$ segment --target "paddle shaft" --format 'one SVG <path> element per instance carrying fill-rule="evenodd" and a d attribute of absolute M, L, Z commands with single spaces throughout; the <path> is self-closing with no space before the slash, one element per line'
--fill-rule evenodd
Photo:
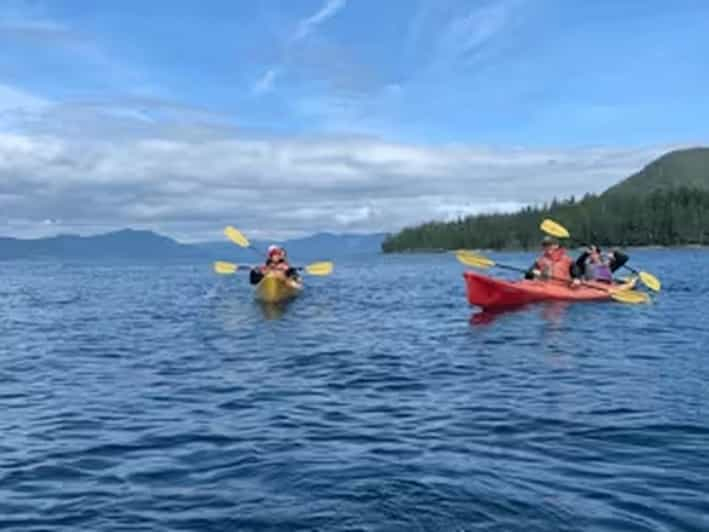
<path fill-rule="evenodd" d="M 623 265 L 624 268 L 628 270 L 637 275 L 640 273 L 638 270 L 632 267 L 625 265 Z"/>

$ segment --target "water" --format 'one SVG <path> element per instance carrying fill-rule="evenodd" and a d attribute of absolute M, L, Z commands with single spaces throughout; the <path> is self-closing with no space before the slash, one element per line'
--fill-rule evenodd
<path fill-rule="evenodd" d="M 332 278 L 311 279 L 304 295 L 283 310 L 264 308 L 253 302 L 245 277 L 216 278 L 205 265 L 96 265 L 0 262 L 0 530 L 200 530 L 407 530 L 541 530 L 709 530 L 709 437 L 708 276 L 704 273 L 709 251 L 635 252 L 632 261 L 661 277 L 665 289 L 652 306 L 629 306 L 615 303 L 539 306 L 482 320 L 465 302 L 461 266 L 448 255 L 376 257 L 341 262 Z M 526 266 L 530 256 L 496 254 L 497 260 Z"/>

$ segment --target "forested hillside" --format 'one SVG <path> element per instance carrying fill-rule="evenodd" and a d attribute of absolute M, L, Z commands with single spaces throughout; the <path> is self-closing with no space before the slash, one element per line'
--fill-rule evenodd
<path fill-rule="evenodd" d="M 573 237 L 571 244 L 580 244 L 593 241 L 603 245 L 680 245 L 709 243 L 709 148 L 698 148 L 668 153 L 650 164 L 641 171 L 608 190 L 599 196 L 587 195 L 581 200 L 552 200 L 550 204 L 537 208 L 529 207 L 515 213 L 471 216 L 450 222 L 429 222 L 416 227 L 407 228 L 385 240 L 382 247 L 385 252 L 412 250 L 471 248 L 499 249 L 508 248 L 528 249 L 537 246 L 540 238 L 539 223 L 545 217 L 556 219 L 569 229 Z"/>

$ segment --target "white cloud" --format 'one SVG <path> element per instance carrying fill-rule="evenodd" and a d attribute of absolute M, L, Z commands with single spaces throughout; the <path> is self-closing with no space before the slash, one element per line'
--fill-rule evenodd
<path fill-rule="evenodd" d="M 279 71 L 275 68 L 269 68 L 266 72 L 256 83 L 251 90 L 256 94 L 261 94 L 272 90 Z"/>
<path fill-rule="evenodd" d="M 49 101 L 17 88 L 11 86 L 0 84 L 0 113 L 19 111 L 36 111 L 44 109 L 49 105 Z"/>
<path fill-rule="evenodd" d="M 313 15 L 302 20 L 298 25 L 298 27 L 293 37 L 294 41 L 302 39 L 308 36 L 316 27 L 335 15 L 338 12 L 346 6 L 347 0 L 327 0 L 323 5 L 320 10 Z"/>
<path fill-rule="evenodd" d="M 409 78 L 439 76 L 471 66 L 484 59 L 492 56 L 515 39 L 514 30 L 524 19 L 524 9 L 531 9 L 534 4 L 521 0 L 491 0 L 440 2 L 433 0 L 422 0 L 406 28 L 404 44 L 404 58 Z"/>
<path fill-rule="evenodd" d="M 128 226 L 152 228 L 186 239 L 217 237 L 224 223 L 234 223 L 253 234 L 263 236 L 321 231 L 366 231 L 397 230 L 403 226 L 433 219 L 444 219 L 475 212 L 503 210 L 565 196 L 600 191 L 637 170 L 668 148 L 663 146 L 640 149 L 604 148 L 562 149 L 495 148 L 464 145 L 432 146 L 387 142 L 373 137 L 327 137 L 303 138 L 256 136 L 222 127 L 170 128 L 168 124 L 154 124 L 135 119 L 138 127 L 127 127 L 130 116 L 95 115 L 99 127 L 93 128 L 83 108 L 81 128 L 74 130 L 70 110 L 65 108 L 62 122 L 69 129 L 38 127 L 36 120 L 0 135 L 0 234 L 43 234 L 80 228 L 83 233 Z M 8 220 L 24 220 L 22 224 L 7 225 Z"/>
<path fill-rule="evenodd" d="M 346 6 L 348 0 L 327 0 L 316 13 L 299 21 L 296 30 L 287 41 L 287 51 L 291 52 L 290 48 L 294 46 L 297 42 L 305 39 L 314 32 L 317 27 L 335 15 Z M 276 78 L 286 69 L 283 61 L 281 65 L 270 67 L 255 84 L 252 88 L 252 92 L 257 95 L 273 90 Z"/>
<path fill-rule="evenodd" d="M 487 42 L 503 29 L 508 18 L 510 6 L 502 2 L 495 4 L 479 7 L 471 11 L 464 16 L 452 20 L 447 32 L 444 37 L 445 45 L 455 50 L 461 54 L 473 53 Z"/>

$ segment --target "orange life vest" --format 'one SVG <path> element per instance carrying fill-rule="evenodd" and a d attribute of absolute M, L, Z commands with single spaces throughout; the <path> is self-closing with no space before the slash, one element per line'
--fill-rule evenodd
<path fill-rule="evenodd" d="M 553 278 L 557 280 L 570 281 L 571 277 L 570 271 L 573 261 L 566 253 L 564 249 L 558 248 L 549 256 L 543 255 L 537 259 L 535 266 L 541 273 L 541 278 L 547 280 Z"/>

